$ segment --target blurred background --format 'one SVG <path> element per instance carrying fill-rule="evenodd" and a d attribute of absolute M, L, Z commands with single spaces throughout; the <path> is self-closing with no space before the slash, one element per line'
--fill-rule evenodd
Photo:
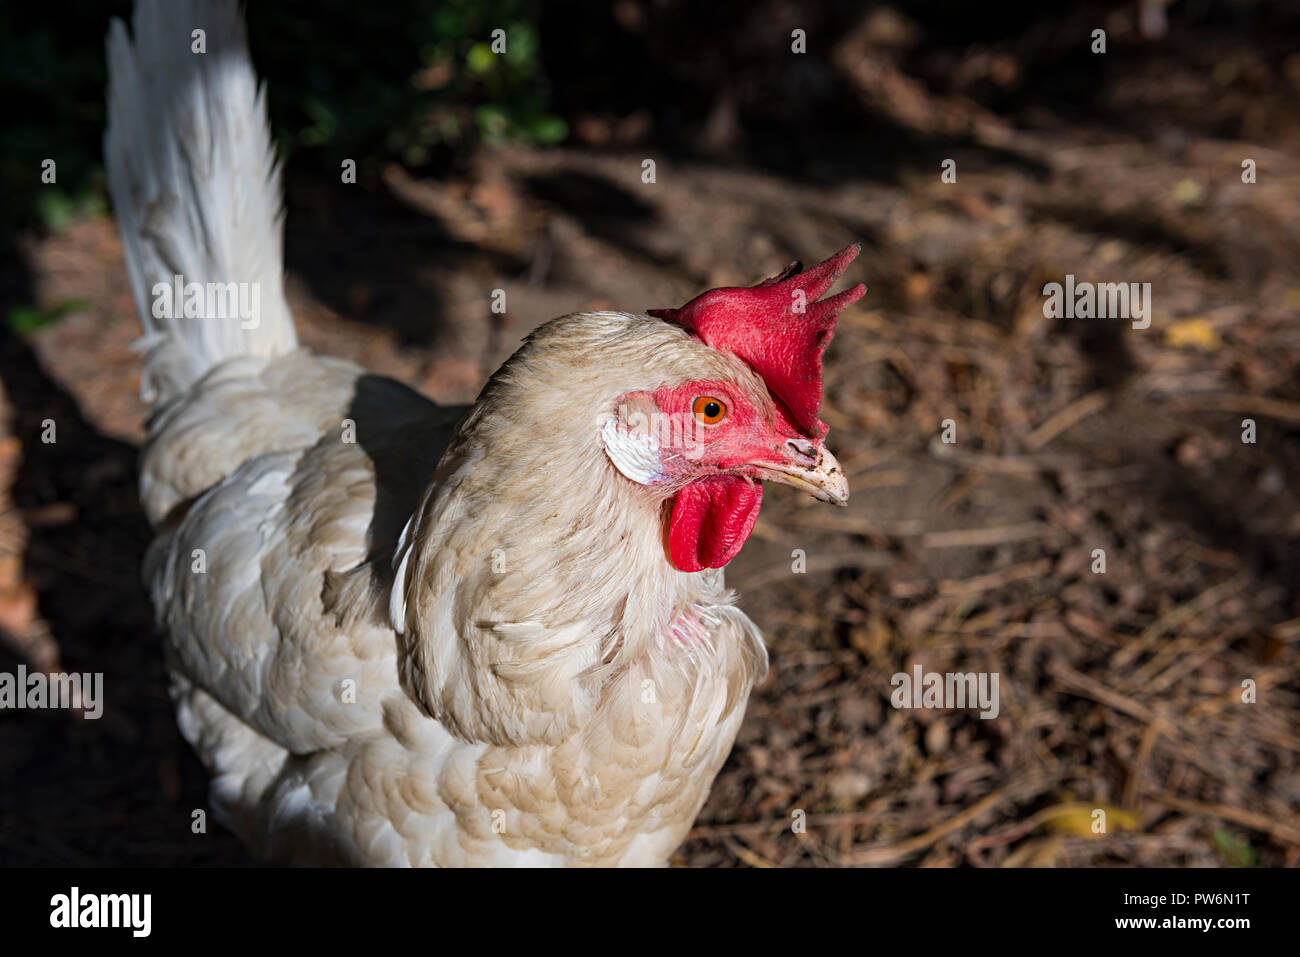
<path fill-rule="evenodd" d="M 728 579 L 770 640 L 773 665 L 695 829 L 673 860 L 680 865 L 1061 865 L 1274 866 L 1300 863 L 1300 499 L 1300 4 L 1271 0 L 1032 3 L 617 0 L 613 3 L 313 0 L 249 5 L 250 38 L 286 171 L 288 292 L 305 343 L 407 381 L 442 402 L 466 402 L 534 325 L 567 311 L 677 306 L 707 286 L 756 282 L 796 258 L 816 262 L 854 239 L 865 245 L 848 278 L 870 290 L 843 318 L 827 359 L 826 421 L 854 491 L 850 509 L 833 515 L 779 486 Z M 190 834 L 191 809 L 205 806 L 205 775 L 176 731 L 138 565 L 150 536 L 135 497 L 135 465 L 143 430 L 134 310 L 103 182 L 104 33 L 128 3 L 0 7 L 0 637 L 0 666 L 105 672 L 106 713 L 98 722 L 59 712 L 0 712 L 0 862 L 12 864 L 236 864 L 250 859 L 224 830 Z M 1001 714 L 890 708 L 891 676 L 919 664 L 927 671 L 999 672 Z M 1081 280 L 1152 283 L 1151 328 L 1120 320 L 1044 319 L 1043 286 L 1072 272 Z M 808 811 L 807 834 L 790 833 L 793 807 Z M 508 313 L 490 312 L 492 289 L 506 289 Z M 41 184 L 42 160 L 57 161 L 57 183 Z M 939 442 L 942 420 L 953 419 L 957 444 Z M 506 30 L 507 53 L 491 52 L 492 30 Z M 1091 831 L 1096 808 L 1107 811 L 1107 834 Z M 340 182 L 346 159 L 357 163 L 357 183 Z M 45 419 L 56 421 L 57 443 L 40 440 Z"/>

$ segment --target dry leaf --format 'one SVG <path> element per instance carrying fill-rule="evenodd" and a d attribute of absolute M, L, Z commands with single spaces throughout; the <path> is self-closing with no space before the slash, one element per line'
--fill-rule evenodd
<path fill-rule="evenodd" d="M 1139 830 L 1139 821 L 1136 814 L 1110 805 L 1096 805 L 1075 802 L 1056 806 L 1041 813 L 1048 829 L 1088 837 L 1098 837 L 1117 830 Z M 1094 821 L 1099 823 L 1104 821 L 1104 830 L 1094 831 Z M 1104 819 L 1095 815 L 1098 810 L 1104 812 Z"/>
<path fill-rule="evenodd" d="M 1181 348 L 1186 347 L 1198 348 L 1208 352 L 1213 352 L 1219 349 L 1221 342 L 1215 329 L 1205 318 L 1194 317 L 1174 322 L 1165 329 L 1164 338 L 1168 345 Z"/>

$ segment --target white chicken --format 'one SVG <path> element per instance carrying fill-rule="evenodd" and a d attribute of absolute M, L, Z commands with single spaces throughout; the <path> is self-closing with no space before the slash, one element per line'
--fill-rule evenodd
<path fill-rule="evenodd" d="M 234 1 L 141 0 L 129 32 L 116 20 L 108 36 L 109 118 L 105 147 L 111 191 L 144 335 L 146 394 L 155 403 L 141 465 L 141 498 L 157 535 L 144 569 L 165 642 L 180 727 L 212 774 L 212 807 L 254 850 L 279 861 L 392 865 L 662 865 L 687 832 L 732 744 L 753 684 L 767 668 L 763 638 L 724 585 L 721 567 L 739 551 L 759 512 L 762 478 L 785 482 L 841 504 L 848 490 L 819 420 L 821 357 L 838 311 L 864 294 L 862 285 L 818 302 L 858 252 L 854 246 L 806 273 L 796 264 L 759 287 L 710 290 L 677 311 L 577 313 L 543 324 L 495 374 L 469 410 L 439 407 L 402 385 L 299 347 L 282 289 L 282 211 L 265 110 Z M 195 52 L 194 30 L 204 30 L 206 52 Z"/>

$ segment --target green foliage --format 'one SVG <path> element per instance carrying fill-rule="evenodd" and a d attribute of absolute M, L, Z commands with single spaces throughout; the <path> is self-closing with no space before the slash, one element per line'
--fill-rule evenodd
<path fill-rule="evenodd" d="M 363 168 L 393 159 L 415 166 L 453 159 L 478 141 L 510 138 L 545 144 L 561 141 L 567 133 L 563 120 L 547 112 L 549 88 L 542 71 L 537 0 L 377 0 L 360 6 L 353 0 L 288 0 L 247 5 L 253 60 L 268 86 L 273 125 L 281 152 L 298 163 L 337 173 L 342 158 L 352 158 Z M 54 230 L 104 209 L 101 146 L 105 117 L 104 41 L 110 16 L 130 17 L 130 0 L 109 0 L 69 12 L 46 4 L 0 4 L 0 93 L 6 105 L 6 121 L 0 125 L 0 230 L 38 222 Z M 57 184 L 41 184 L 41 161 L 57 161 Z M 492 52 L 492 30 L 506 31 L 506 53 Z"/>
<path fill-rule="evenodd" d="M 1257 862 L 1257 852 L 1250 844 L 1226 828 L 1219 828 L 1214 833 L 1213 837 L 1216 849 L 1221 859 L 1226 866 L 1233 867 L 1254 867 Z"/>
<path fill-rule="evenodd" d="M 451 156 L 480 140 L 519 139 L 544 145 L 561 141 L 568 132 L 562 119 L 546 112 L 548 88 L 542 69 L 534 0 L 448 0 L 433 6 L 421 0 L 391 0 L 359 17 L 353 0 L 320 0 L 303 9 L 296 4 L 253 6 L 249 12 L 255 62 L 268 81 L 274 121 L 282 150 L 300 162 L 335 171 L 341 158 L 354 158 L 362 167 L 393 158 L 416 167 Z M 493 51 L 493 31 L 504 30 L 505 52 Z"/>
<path fill-rule="evenodd" d="M 72 15 L 66 9 L 40 4 L 0 4 L 0 94 L 5 105 L 5 120 L 0 125 L 0 229 L 39 220 L 59 229 L 72 217 L 93 212 L 102 205 L 102 183 L 97 177 L 101 164 L 105 87 L 104 42 L 109 14 L 121 15 L 130 9 L 127 1 L 93 5 Z M 52 158 L 58 167 L 56 184 L 41 183 L 42 162 Z"/>
<path fill-rule="evenodd" d="M 87 308 L 88 304 L 85 300 L 74 299 L 64 301 L 50 308 L 42 309 L 35 306 L 13 306 L 6 313 L 6 324 L 11 331 L 18 334 L 26 334 L 53 323 L 66 316 Z"/>
<path fill-rule="evenodd" d="M 43 185 L 36 194 L 35 201 L 36 213 L 47 230 L 54 233 L 61 232 L 79 219 L 103 215 L 107 212 L 101 176 L 94 172 L 86 178 L 75 191 L 66 189 L 57 185 Z"/>

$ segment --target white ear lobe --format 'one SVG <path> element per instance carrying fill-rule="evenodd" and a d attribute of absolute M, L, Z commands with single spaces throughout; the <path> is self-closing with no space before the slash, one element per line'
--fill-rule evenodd
<path fill-rule="evenodd" d="M 635 431 L 621 427 L 617 416 L 610 415 L 602 425 L 602 439 L 607 456 L 618 471 L 628 479 L 640 485 L 652 485 L 662 481 L 665 477 L 661 469 L 660 450 L 656 437 L 649 431 Z"/>

